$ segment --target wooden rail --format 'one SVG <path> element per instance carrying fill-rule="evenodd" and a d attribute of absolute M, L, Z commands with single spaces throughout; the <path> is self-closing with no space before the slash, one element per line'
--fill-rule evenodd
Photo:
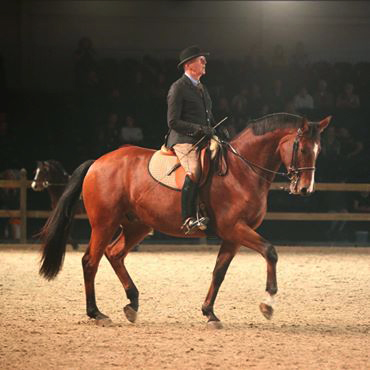
<path fill-rule="evenodd" d="M 17 210 L 0 210 L 0 218 L 19 218 L 21 223 L 21 228 L 20 243 L 27 243 L 27 222 L 28 218 L 46 218 L 50 216 L 51 211 L 32 210 L 27 210 L 27 189 L 31 187 L 32 181 L 27 180 L 27 172 L 23 168 L 20 172 L 21 180 L 0 180 L 0 188 L 20 188 L 20 208 Z M 305 221 L 370 221 L 370 213 L 336 213 L 332 212 L 326 213 L 322 212 L 318 213 L 314 212 L 267 212 L 265 220 Z M 354 192 L 365 191 L 370 192 L 370 184 L 340 183 L 316 183 L 314 188 L 318 191 L 327 191 Z M 285 190 L 289 187 L 289 183 L 276 182 L 271 184 L 271 190 Z M 74 217 L 77 219 L 87 219 L 87 214 L 79 214 Z"/>

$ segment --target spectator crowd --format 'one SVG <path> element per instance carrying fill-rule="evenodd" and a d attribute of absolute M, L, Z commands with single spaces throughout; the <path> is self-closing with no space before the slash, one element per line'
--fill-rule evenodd
<path fill-rule="evenodd" d="M 24 167 L 30 171 L 34 169 L 36 159 L 58 159 L 70 172 L 86 159 L 96 158 L 124 144 L 132 144 L 152 148 L 160 148 L 167 130 L 166 113 L 167 107 L 166 98 L 169 87 L 182 73 L 176 69 L 177 58 L 162 58 L 146 55 L 141 58 L 99 58 L 90 39 L 85 37 L 80 40 L 74 54 L 74 88 L 67 92 L 48 93 L 40 92 L 17 92 L 2 88 L 1 93 L 0 118 L 0 170 Z M 281 45 L 277 45 L 268 56 L 261 55 L 257 45 L 252 46 L 243 60 L 222 59 L 213 54 L 208 58 L 207 73 L 203 80 L 210 92 L 213 102 L 213 111 L 216 121 L 228 115 L 227 126 L 231 138 L 245 127 L 249 120 L 276 112 L 286 112 L 305 116 L 312 121 L 318 121 L 329 115 L 333 117 L 332 122 L 322 137 L 322 150 L 318 162 L 316 180 L 322 182 L 370 182 L 369 160 L 370 96 L 370 61 L 356 63 L 319 61 L 311 62 L 303 44 L 299 41 L 290 56 Z M 0 76 L 6 87 L 6 71 L 1 67 Z"/>

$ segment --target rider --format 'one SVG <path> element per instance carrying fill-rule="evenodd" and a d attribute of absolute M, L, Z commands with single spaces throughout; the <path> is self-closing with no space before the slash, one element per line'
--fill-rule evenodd
<path fill-rule="evenodd" d="M 205 230 L 207 227 L 208 218 L 204 217 L 197 219 L 196 214 L 196 201 L 198 190 L 198 183 L 201 175 L 200 158 L 199 159 L 200 148 L 207 143 L 207 139 L 211 138 L 214 133 L 212 126 L 213 122 L 212 110 L 212 102 L 208 92 L 204 85 L 201 84 L 200 79 L 205 73 L 208 53 L 201 50 L 198 46 L 194 45 L 180 51 L 178 69 L 184 69 L 184 75 L 173 83 L 170 88 L 167 97 L 168 109 L 167 116 L 169 131 L 166 137 L 166 146 L 173 149 L 180 161 L 186 173 L 184 184 L 182 190 L 182 212 L 183 224 L 182 228 L 186 234 L 194 232 L 198 229 Z M 202 137 L 206 137 L 195 148 L 194 146 Z"/>

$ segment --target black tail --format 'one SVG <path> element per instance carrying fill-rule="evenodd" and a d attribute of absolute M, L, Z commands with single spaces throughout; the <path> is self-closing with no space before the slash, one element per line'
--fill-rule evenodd
<path fill-rule="evenodd" d="M 50 215 L 47 221 L 40 232 L 40 236 L 43 242 L 43 251 L 39 273 L 48 280 L 55 278 L 59 272 L 63 263 L 69 232 L 81 191 L 84 178 L 89 168 L 93 164 L 94 160 L 89 160 L 80 165 L 73 173 L 64 191 L 55 208 Z"/>

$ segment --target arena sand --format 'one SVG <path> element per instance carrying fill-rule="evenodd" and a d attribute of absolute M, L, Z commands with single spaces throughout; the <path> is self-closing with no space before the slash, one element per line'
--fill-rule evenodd
<path fill-rule="evenodd" d="M 213 247 L 203 246 L 156 246 L 144 245 L 141 250 L 128 256 L 127 267 L 141 294 L 139 318 L 137 324 L 130 324 L 123 315 L 122 308 L 127 302 L 123 289 L 107 261 L 103 258 L 96 281 L 98 307 L 113 320 L 113 326 L 107 327 L 98 326 L 86 317 L 81 262 L 82 252 L 67 251 L 64 267 L 57 279 L 49 283 L 38 276 L 39 252 L 34 249 L 0 248 L 0 369 L 247 369 L 370 369 L 370 248 L 307 248 L 279 247 L 278 279 L 279 289 L 275 314 L 269 322 L 259 312 L 258 305 L 264 294 L 266 264 L 263 258 L 254 252 L 242 249 L 232 262 L 216 301 L 215 312 L 223 322 L 224 330 L 208 330 L 200 309 L 209 286 L 217 252 Z"/>

